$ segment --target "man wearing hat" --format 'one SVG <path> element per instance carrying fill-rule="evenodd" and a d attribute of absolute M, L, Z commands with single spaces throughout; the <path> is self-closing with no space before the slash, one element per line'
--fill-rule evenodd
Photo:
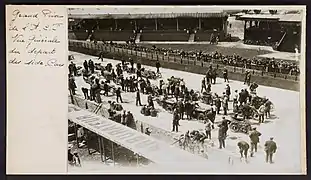
<path fill-rule="evenodd" d="M 251 141 L 251 156 L 253 156 L 254 151 L 257 152 L 257 145 L 259 142 L 260 141 L 259 138 L 261 135 L 262 134 L 255 129 L 257 128 L 253 128 L 253 130 L 250 134 L 249 136 Z"/>
<path fill-rule="evenodd" d="M 228 73 L 228 69 L 227 71 L 226 67 L 224 67 L 223 74 L 224 82 L 228 82 L 229 84 Z"/>
<path fill-rule="evenodd" d="M 228 105 L 228 100 L 229 102 L 228 97 L 225 93 L 224 96 L 224 97 L 222 101 L 222 105 L 224 113 L 224 115 L 227 115 Z"/>
<path fill-rule="evenodd" d="M 225 89 L 225 93 L 228 97 L 228 100 L 230 100 L 231 90 L 230 86 L 228 85 L 230 84 L 227 84 Z"/>
<path fill-rule="evenodd" d="M 276 144 L 273 140 L 273 137 L 271 137 L 270 140 L 266 141 L 265 144 L 266 160 L 267 164 L 269 161 L 269 163 L 273 163 L 272 158 L 273 158 L 273 154 L 275 153 L 277 149 L 277 145 Z"/>
<path fill-rule="evenodd" d="M 227 136 L 227 132 L 229 127 L 228 128 L 228 124 L 230 124 L 230 121 L 225 118 L 225 115 L 224 117 L 223 115 L 221 124 L 223 127 L 223 132 L 225 136 Z"/>
<path fill-rule="evenodd" d="M 244 81 L 244 84 L 248 84 L 249 86 L 250 80 L 250 71 L 248 70 L 246 70 Z"/>
<path fill-rule="evenodd" d="M 173 115 L 173 122 L 172 123 L 173 127 L 172 131 L 174 132 L 174 131 L 178 132 L 178 128 L 179 120 L 180 119 L 179 114 L 175 108 Z"/>

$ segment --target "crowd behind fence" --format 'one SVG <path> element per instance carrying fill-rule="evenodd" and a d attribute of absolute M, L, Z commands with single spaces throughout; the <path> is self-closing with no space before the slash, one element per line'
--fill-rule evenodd
<path fill-rule="evenodd" d="M 248 70 L 255 76 L 268 76 L 276 78 L 280 78 L 295 81 L 299 81 L 299 71 L 298 66 L 294 63 L 289 63 L 285 61 L 281 61 L 264 59 L 246 59 L 242 58 L 237 55 L 229 56 L 224 56 L 219 53 L 205 54 L 198 56 L 199 53 L 195 52 L 187 52 L 176 50 L 169 50 L 162 48 L 161 49 L 154 47 L 150 48 L 146 47 L 127 44 L 106 43 L 98 42 L 96 43 L 83 41 L 71 40 L 70 39 L 69 44 L 70 47 L 82 48 L 92 50 L 96 50 L 100 52 L 108 53 L 112 53 L 118 55 L 122 57 L 127 56 L 134 56 L 140 59 L 145 58 L 156 61 L 163 61 L 182 64 L 198 66 L 205 67 L 209 67 L 211 64 L 218 69 L 221 70 L 225 67 L 230 72 L 241 73 L 245 73 L 246 70 Z"/>

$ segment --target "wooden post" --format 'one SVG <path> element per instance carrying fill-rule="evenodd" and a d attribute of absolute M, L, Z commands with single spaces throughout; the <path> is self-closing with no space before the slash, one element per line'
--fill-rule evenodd
<path fill-rule="evenodd" d="M 178 32 L 179 30 L 179 22 L 177 17 L 176 22 L 176 28 Z"/>
<path fill-rule="evenodd" d="M 244 21 L 244 41 L 245 43 L 246 33 L 246 27 L 247 21 Z"/>
<path fill-rule="evenodd" d="M 77 126 L 75 122 L 74 124 L 75 138 L 76 138 L 77 148 L 79 148 L 78 135 L 77 130 Z"/>
<path fill-rule="evenodd" d="M 90 148 L 89 150 L 89 146 L 90 142 L 89 144 L 90 140 L 89 142 L 90 138 L 89 140 L 90 134 L 90 133 L 87 129 L 87 135 L 88 133 L 87 138 L 88 136 L 87 142 L 88 140 L 87 145 L 88 154 L 91 155 Z"/>
<path fill-rule="evenodd" d="M 136 152 L 137 165 L 138 167 L 139 165 L 139 156 Z"/>
<path fill-rule="evenodd" d="M 111 149 L 112 154 L 112 158 L 114 166 L 115 166 L 115 162 L 114 149 L 114 142 L 111 142 L 111 146 L 112 150 Z"/>
<path fill-rule="evenodd" d="M 103 150 L 104 160 L 105 163 L 106 161 L 106 157 L 107 159 L 106 154 L 105 145 L 104 140 L 105 139 L 101 138 Z"/>
<path fill-rule="evenodd" d="M 156 18 L 155 21 L 155 30 L 158 30 L 158 23 Z"/>
<path fill-rule="evenodd" d="M 97 134 L 98 144 L 99 151 L 100 153 L 101 161 L 104 162 L 103 159 L 103 154 L 102 143 L 101 139 L 103 139 L 98 135 Z"/>

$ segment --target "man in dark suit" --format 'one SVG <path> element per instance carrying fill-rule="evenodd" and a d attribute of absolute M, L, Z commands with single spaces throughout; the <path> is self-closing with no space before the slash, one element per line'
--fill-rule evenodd
<path fill-rule="evenodd" d="M 269 163 L 273 163 L 272 158 L 273 158 L 273 154 L 275 153 L 277 149 L 277 145 L 276 144 L 273 140 L 273 137 L 271 137 L 270 140 L 266 141 L 265 144 L 266 160 L 267 164 L 269 161 Z"/>

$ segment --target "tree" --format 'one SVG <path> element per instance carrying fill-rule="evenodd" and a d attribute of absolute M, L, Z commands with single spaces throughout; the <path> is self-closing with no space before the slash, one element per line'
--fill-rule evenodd
<path fill-rule="evenodd" d="M 250 10 L 245 9 L 243 10 L 241 11 L 246 14 L 250 12 Z"/>
<path fill-rule="evenodd" d="M 260 14 L 261 12 L 261 10 L 253 10 L 255 14 Z"/>
<path fill-rule="evenodd" d="M 269 13 L 273 15 L 277 13 L 277 10 L 269 10 Z"/>

